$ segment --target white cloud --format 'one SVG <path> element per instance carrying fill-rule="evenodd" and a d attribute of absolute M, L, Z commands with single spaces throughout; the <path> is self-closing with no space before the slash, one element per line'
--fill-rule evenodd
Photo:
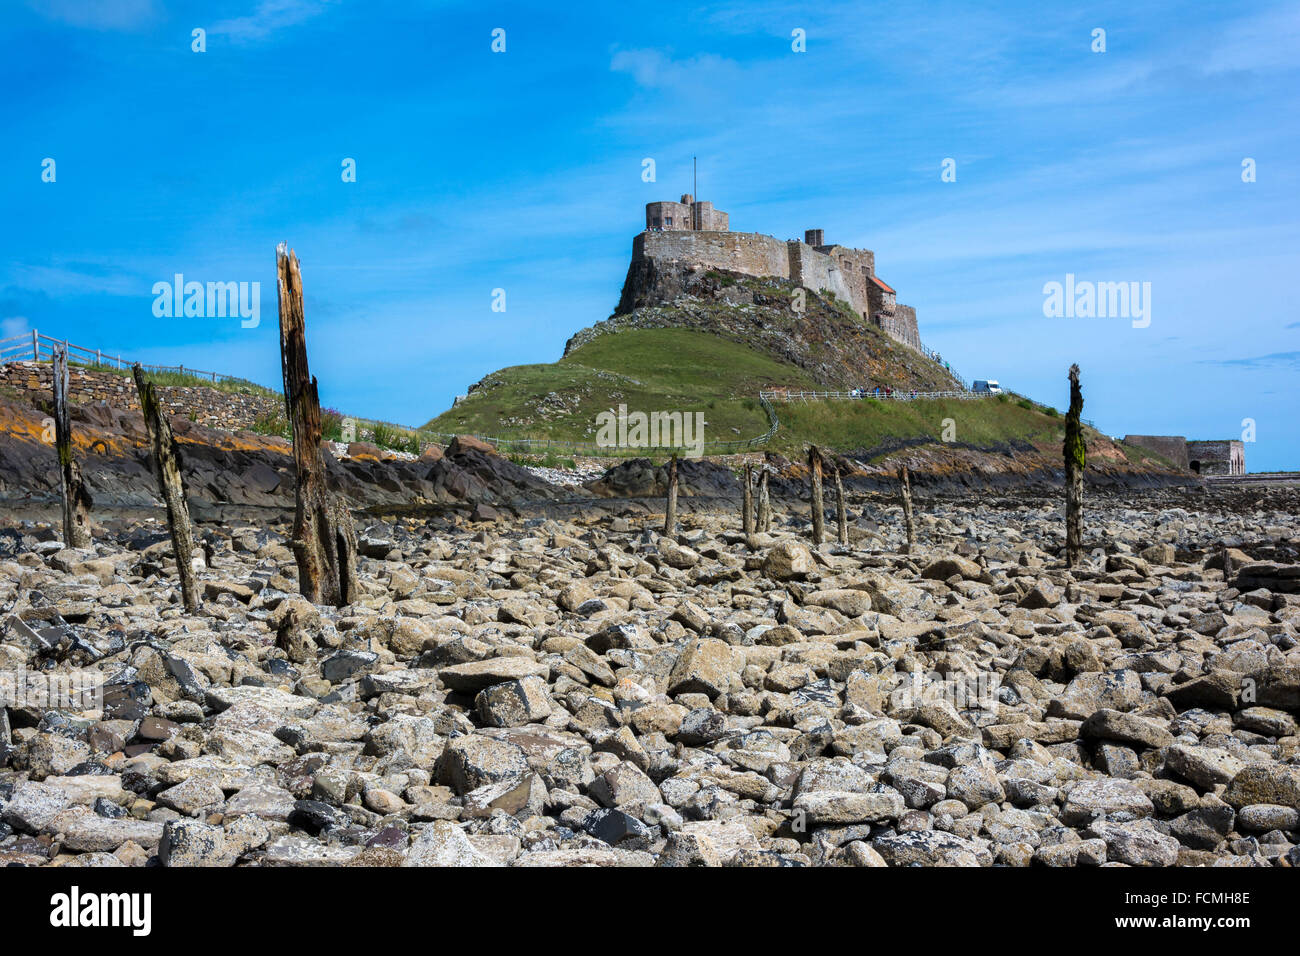
<path fill-rule="evenodd" d="M 209 28 L 208 33 L 215 36 L 226 36 L 237 41 L 251 41 L 260 40 L 281 29 L 298 25 L 315 17 L 334 4 L 336 0 L 260 0 L 253 12 L 245 16 L 218 21 Z"/>
<path fill-rule="evenodd" d="M 30 333 L 30 325 L 28 319 L 23 316 L 11 316 L 0 320 L 0 339 L 5 339 Z"/>
<path fill-rule="evenodd" d="M 97 30 L 134 30 L 144 25 L 155 18 L 155 0 L 27 0 L 27 5 L 42 16 L 76 27 Z"/>
<path fill-rule="evenodd" d="M 611 56 L 610 71 L 629 74 L 639 86 L 646 88 L 696 92 L 715 86 L 724 79 L 729 81 L 739 78 L 742 72 L 737 61 L 710 54 L 675 60 L 670 53 L 654 49 L 617 49 Z"/>

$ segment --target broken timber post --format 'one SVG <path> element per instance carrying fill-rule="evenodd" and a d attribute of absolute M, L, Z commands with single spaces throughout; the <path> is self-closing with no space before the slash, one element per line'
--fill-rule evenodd
<path fill-rule="evenodd" d="M 848 545 L 847 512 L 841 473 L 842 469 L 837 465 L 834 476 L 837 505 L 837 520 L 838 540 L 841 545 Z"/>
<path fill-rule="evenodd" d="M 758 530 L 762 532 L 770 532 L 772 524 L 772 513 L 769 492 L 769 469 L 765 461 L 761 472 L 758 511 Z"/>
<path fill-rule="evenodd" d="M 744 464 L 743 485 L 742 520 L 743 533 L 748 536 L 754 533 L 753 471 L 751 462 L 746 460 Z"/>
<path fill-rule="evenodd" d="M 899 474 L 906 535 L 905 554 L 912 554 L 915 548 L 915 525 L 908 467 L 904 464 L 900 467 Z"/>
<path fill-rule="evenodd" d="M 678 460 L 677 455 L 673 455 L 669 465 L 668 474 L 667 495 L 664 534 L 671 535 L 675 533 L 676 527 L 676 517 L 678 490 Z"/>
<path fill-rule="evenodd" d="M 53 390 L 56 450 L 60 467 L 60 482 L 62 499 L 65 547 L 82 549 L 92 547 L 89 512 L 94 501 L 85 487 L 77 461 L 73 458 L 68 401 L 69 373 L 66 346 L 55 345 L 52 352 Z"/>
<path fill-rule="evenodd" d="M 167 516 L 185 609 L 189 614 L 197 613 L 200 607 L 198 584 L 194 570 L 194 541 L 181 470 L 181 455 L 168 419 L 162 410 L 153 385 L 145 381 L 141 366 L 137 362 L 133 367 L 133 374 L 143 415 L 160 492 L 166 506 Z"/>
<path fill-rule="evenodd" d="M 285 402 L 292 428 L 296 481 L 296 508 L 292 542 L 299 573 L 299 590 L 311 603 L 345 606 L 357 597 L 355 526 L 346 504 L 329 490 L 321 448 L 322 430 L 317 380 L 309 374 L 305 343 L 305 323 L 300 267 L 296 255 L 282 242 L 277 248 L 280 337 Z"/>
<path fill-rule="evenodd" d="M 1066 419 L 1066 428 L 1063 448 L 1066 482 L 1066 564 L 1073 569 L 1082 557 L 1082 516 L 1083 478 L 1086 461 L 1085 446 L 1080 419 L 1083 405 L 1079 379 L 1079 366 L 1073 363 L 1069 370 L 1070 402 Z"/>
<path fill-rule="evenodd" d="M 822 545 L 824 534 L 824 507 L 822 482 L 823 474 L 822 460 L 819 450 L 815 444 L 810 447 L 808 459 L 811 477 L 812 541 L 815 547 Z"/>

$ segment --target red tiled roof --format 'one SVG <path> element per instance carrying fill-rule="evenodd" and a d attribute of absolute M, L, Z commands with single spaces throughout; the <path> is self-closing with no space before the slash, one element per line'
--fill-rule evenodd
<path fill-rule="evenodd" d="M 876 276 L 872 275 L 870 278 L 874 283 L 886 292 L 896 294 L 896 290 L 895 290 Z"/>

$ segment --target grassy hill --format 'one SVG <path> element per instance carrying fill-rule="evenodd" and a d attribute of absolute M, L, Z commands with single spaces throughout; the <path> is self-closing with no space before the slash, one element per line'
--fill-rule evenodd
<path fill-rule="evenodd" d="M 600 413 L 625 405 L 630 412 L 703 412 L 707 455 L 733 450 L 717 444 L 759 437 L 769 430 L 769 416 L 757 397 L 761 389 L 844 391 L 856 386 L 939 392 L 961 387 L 942 365 L 899 343 L 832 297 L 810 294 L 804 310 L 790 307 L 796 287 L 788 281 L 682 268 L 654 276 L 649 302 L 574 334 L 559 362 L 502 368 L 476 384 L 462 402 L 426 423 L 424 430 L 439 433 L 469 433 L 504 439 L 594 442 Z M 1051 468 L 1059 461 L 1064 422 L 1059 412 L 1014 394 L 982 399 L 773 401 L 780 428 L 766 447 L 796 458 L 810 442 L 872 462 L 904 448 L 931 447 L 924 457 L 965 461 L 960 467 L 979 468 L 980 455 L 1000 469 L 1007 454 L 1019 459 L 1022 469 Z M 1090 450 L 1116 466 L 1162 464 L 1156 455 L 1117 444 L 1087 428 Z M 548 454 L 571 453 L 562 448 L 533 450 Z M 647 453 L 628 449 L 609 455 Z"/>
<path fill-rule="evenodd" d="M 593 441 L 597 414 L 622 404 L 634 411 L 704 412 L 708 440 L 725 441 L 754 437 L 768 430 L 768 418 L 757 400 L 760 388 L 782 385 L 807 388 L 817 387 L 809 374 L 741 344 L 700 331 L 678 328 L 649 328 L 602 335 L 572 351 L 556 363 L 509 367 L 489 375 L 458 405 L 427 423 L 425 428 L 442 433 L 468 432 L 507 438 L 549 438 L 570 441 Z"/>
<path fill-rule="evenodd" d="M 809 390 L 823 388 L 806 371 L 733 341 L 693 329 L 651 328 L 627 330 L 600 336 L 576 348 L 557 363 L 508 367 L 485 378 L 461 404 L 426 423 L 425 429 L 447 433 L 467 432 L 506 438 L 548 438 L 561 441 L 593 441 L 599 412 L 623 404 L 633 411 L 703 411 L 709 442 L 749 438 L 766 432 L 769 420 L 756 398 L 760 389 L 778 386 Z M 960 444 L 989 447 L 1010 442 L 1059 446 L 1064 420 L 1057 411 L 1015 396 L 974 400 L 856 401 L 777 402 L 773 406 L 782 426 L 769 447 L 787 454 L 796 454 L 809 442 L 844 451 L 863 451 L 919 439 L 941 442 L 946 435 Z"/>

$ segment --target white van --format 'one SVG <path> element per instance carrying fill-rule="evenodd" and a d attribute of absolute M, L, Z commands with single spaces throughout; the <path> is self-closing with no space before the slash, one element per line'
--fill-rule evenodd
<path fill-rule="evenodd" d="M 979 380 L 972 383 L 972 391 L 976 393 L 996 395 L 1003 394 L 1003 390 L 996 380 Z"/>

